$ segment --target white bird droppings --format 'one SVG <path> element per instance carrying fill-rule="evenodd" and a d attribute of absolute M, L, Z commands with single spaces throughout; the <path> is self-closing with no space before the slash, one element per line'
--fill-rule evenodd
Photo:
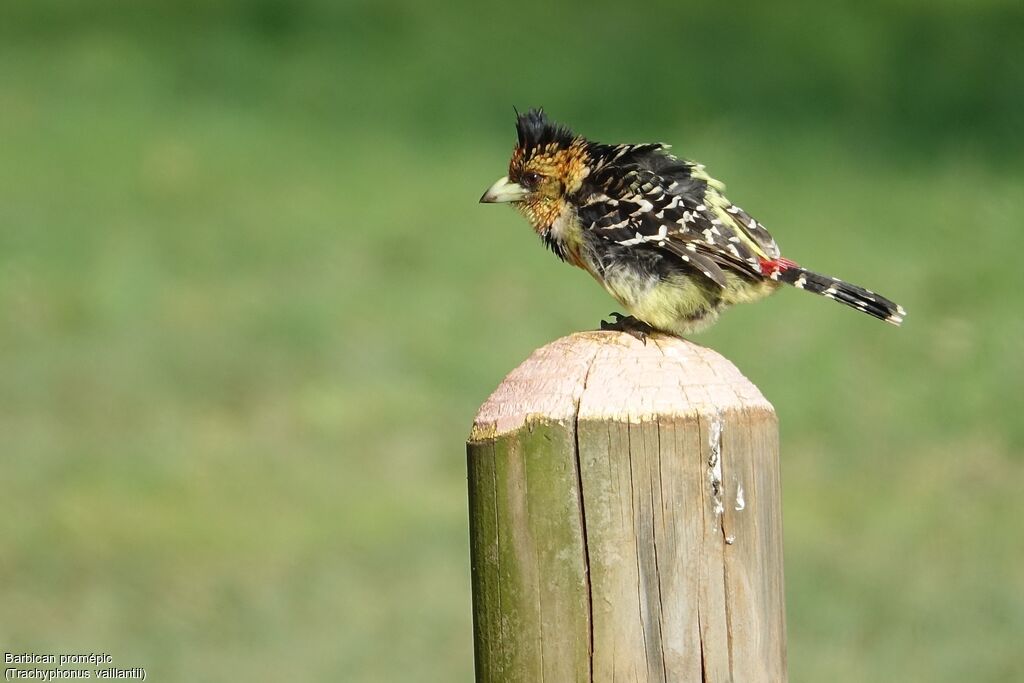
<path fill-rule="evenodd" d="M 716 410 L 716 412 L 710 415 L 709 440 L 708 477 L 714 503 L 714 511 L 717 517 L 724 513 L 724 507 L 722 499 L 722 473 L 721 450 L 721 438 L 723 423 L 721 410 Z"/>

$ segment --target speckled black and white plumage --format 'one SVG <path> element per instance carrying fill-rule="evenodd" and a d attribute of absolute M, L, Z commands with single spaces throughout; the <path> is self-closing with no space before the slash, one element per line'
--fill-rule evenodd
<path fill-rule="evenodd" d="M 587 271 L 634 316 L 656 329 L 676 334 L 694 333 L 713 323 L 722 309 L 732 304 L 759 300 L 784 283 L 831 298 L 882 320 L 899 325 L 905 313 L 898 305 L 865 289 L 806 270 L 781 256 L 778 245 L 762 224 L 724 197 L 724 185 L 710 177 L 701 165 L 676 158 L 664 144 L 610 145 L 589 141 L 548 120 L 540 109 L 517 117 L 518 142 L 506 177 L 497 182 L 480 201 L 510 201 L 524 214 L 547 245 L 560 258 Z"/>

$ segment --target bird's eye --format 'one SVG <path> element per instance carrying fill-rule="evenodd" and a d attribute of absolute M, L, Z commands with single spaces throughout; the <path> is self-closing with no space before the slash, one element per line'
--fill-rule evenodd
<path fill-rule="evenodd" d="M 542 177 L 541 175 L 535 172 L 527 172 L 523 174 L 522 179 L 522 183 L 528 186 L 533 186 L 537 185 L 540 181 Z"/>

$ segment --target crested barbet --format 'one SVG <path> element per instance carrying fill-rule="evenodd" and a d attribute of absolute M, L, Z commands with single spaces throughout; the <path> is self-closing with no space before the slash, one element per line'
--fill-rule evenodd
<path fill-rule="evenodd" d="M 624 329 L 643 339 L 653 330 L 679 335 L 695 333 L 712 325 L 726 306 L 763 299 L 784 284 L 825 296 L 891 324 L 900 325 L 906 313 L 901 306 L 869 290 L 805 269 L 782 257 L 779 247 L 763 225 L 725 197 L 723 184 L 709 176 L 702 165 L 674 157 L 666 144 L 604 144 L 588 140 L 549 120 L 541 109 L 517 115 L 518 142 L 510 159 L 508 175 L 495 182 L 479 200 L 483 203 L 510 203 L 522 213 L 543 241 L 559 258 L 588 272 L 632 315 L 604 328 Z"/>

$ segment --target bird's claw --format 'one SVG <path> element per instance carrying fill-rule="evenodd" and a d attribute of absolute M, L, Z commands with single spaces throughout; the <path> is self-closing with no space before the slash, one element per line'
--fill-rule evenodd
<path fill-rule="evenodd" d="M 624 332 L 631 335 L 646 346 L 648 336 L 655 331 L 650 325 L 632 316 L 626 316 L 617 312 L 613 312 L 608 315 L 613 318 L 615 322 L 609 322 L 605 320 L 601 320 L 600 327 L 601 331 L 615 331 Z"/>

